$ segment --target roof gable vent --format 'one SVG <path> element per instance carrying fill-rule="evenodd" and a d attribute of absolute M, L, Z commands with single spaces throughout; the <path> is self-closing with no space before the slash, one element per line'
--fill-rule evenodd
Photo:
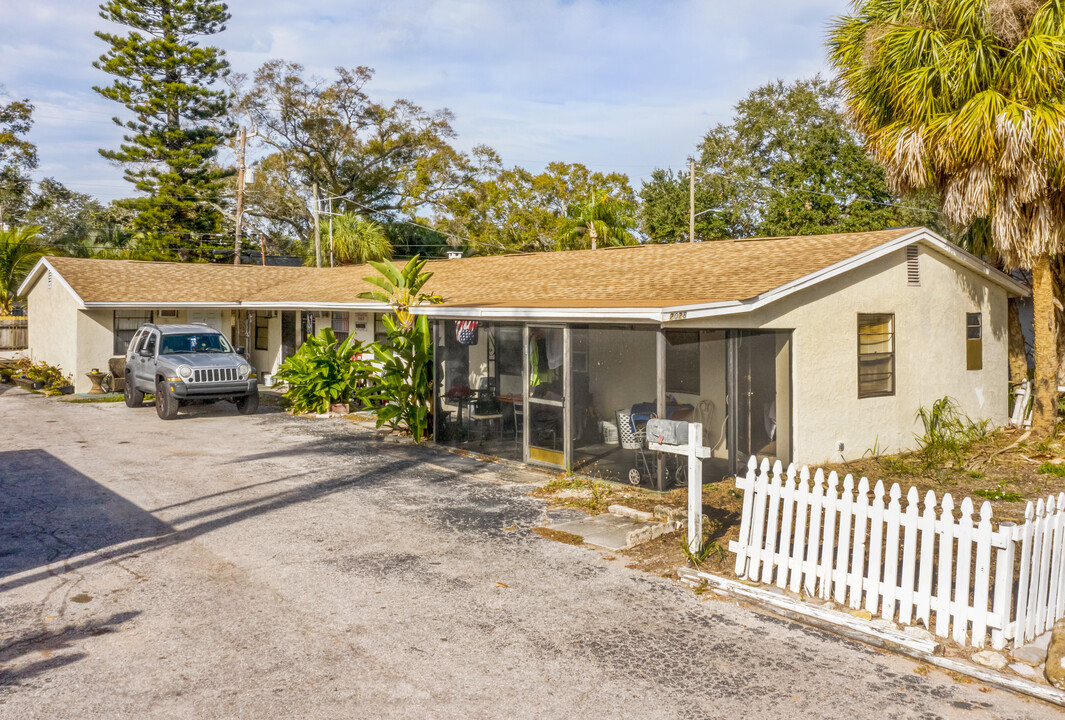
<path fill-rule="evenodd" d="M 47 276 L 47 287 L 50 288 L 52 287 L 52 271 L 48 269 Z"/>
<path fill-rule="evenodd" d="M 920 281 L 919 253 L 918 246 L 915 244 L 907 246 L 906 250 L 907 274 L 907 285 L 911 287 L 920 287 Z"/>

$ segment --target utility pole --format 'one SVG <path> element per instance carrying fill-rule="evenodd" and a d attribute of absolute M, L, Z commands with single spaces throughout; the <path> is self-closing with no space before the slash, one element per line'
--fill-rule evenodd
<path fill-rule="evenodd" d="M 332 196 L 328 200 L 328 209 L 329 223 L 328 227 L 329 243 L 329 263 L 330 267 L 334 267 L 334 253 L 333 230 L 333 225 Z"/>
<path fill-rule="evenodd" d="M 313 205 L 313 216 L 314 232 L 315 248 L 316 266 L 320 268 L 322 264 L 319 209 L 318 182 L 312 183 Z"/>
<path fill-rule="evenodd" d="M 261 230 L 259 233 L 260 248 L 261 252 L 262 266 L 266 266 L 266 262 L 265 243 L 264 235 Z"/>
<path fill-rule="evenodd" d="M 245 163 L 245 153 L 247 137 L 247 129 L 241 125 L 237 156 L 238 166 L 237 171 L 236 204 L 234 264 L 238 266 L 241 262 L 242 242 L 242 220 L 244 201 Z"/>
<path fill-rule="evenodd" d="M 695 242 L 695 164 L 694 159 L 690 159 L 690 173 L 689 183 L 690 187 L 689 210 L 689 242 Z"/>

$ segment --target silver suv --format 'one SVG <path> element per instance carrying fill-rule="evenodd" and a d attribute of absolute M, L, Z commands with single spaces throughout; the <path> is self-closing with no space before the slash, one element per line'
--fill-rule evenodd
<path fill-rule="evenodd" d="M 234 401 L 240 414 L 254 414 L 259 404 L 256 371 L 242 355 L 243 349 L 235 350 L 222 333 L 202 324 L 180 325 L 158 325 L 149 323 L 142 326 L 135 335 L 127 349 L 125 367 L 125 402 L 128 407 L 141 407 L 145 393 L 154 393 L 157 412 L 160 418 L 167 420 L 175 417 L 181 405 L 193 402 L 209 403 L 221 400 Z"/>

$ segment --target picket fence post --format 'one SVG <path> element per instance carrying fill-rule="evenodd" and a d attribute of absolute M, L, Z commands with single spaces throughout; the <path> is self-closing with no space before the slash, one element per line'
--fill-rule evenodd
<path fill-rule="evenodd" d="M 1011 613 L 1013 596 L 1013 575 L 1015 546 L 1014 533 L 1015 523 L 1006 521 L 999 525 L 999 534 L 1003 545 L 996 550 L 996 571 L 992 612 L 999 617 L 1001 626 L 992 630 L 991 636 L 992 646 L 996 651 L 1004 648 L 1008 637 L 1012 637 L 1010 630 Z"/>

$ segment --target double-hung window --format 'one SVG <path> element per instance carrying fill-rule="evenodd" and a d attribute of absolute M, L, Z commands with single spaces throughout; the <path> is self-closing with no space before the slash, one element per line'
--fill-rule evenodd
<path fill-rule="evenodd" d="M 982 370 L 982 315 L 978 312 L 966 313 L 966 356 L 967 370 Z"/>
<path fill-rule="evenodd" d="M 858 398 L 895 395 L 895 331 L 893 314 L 858 314 Z"/>

